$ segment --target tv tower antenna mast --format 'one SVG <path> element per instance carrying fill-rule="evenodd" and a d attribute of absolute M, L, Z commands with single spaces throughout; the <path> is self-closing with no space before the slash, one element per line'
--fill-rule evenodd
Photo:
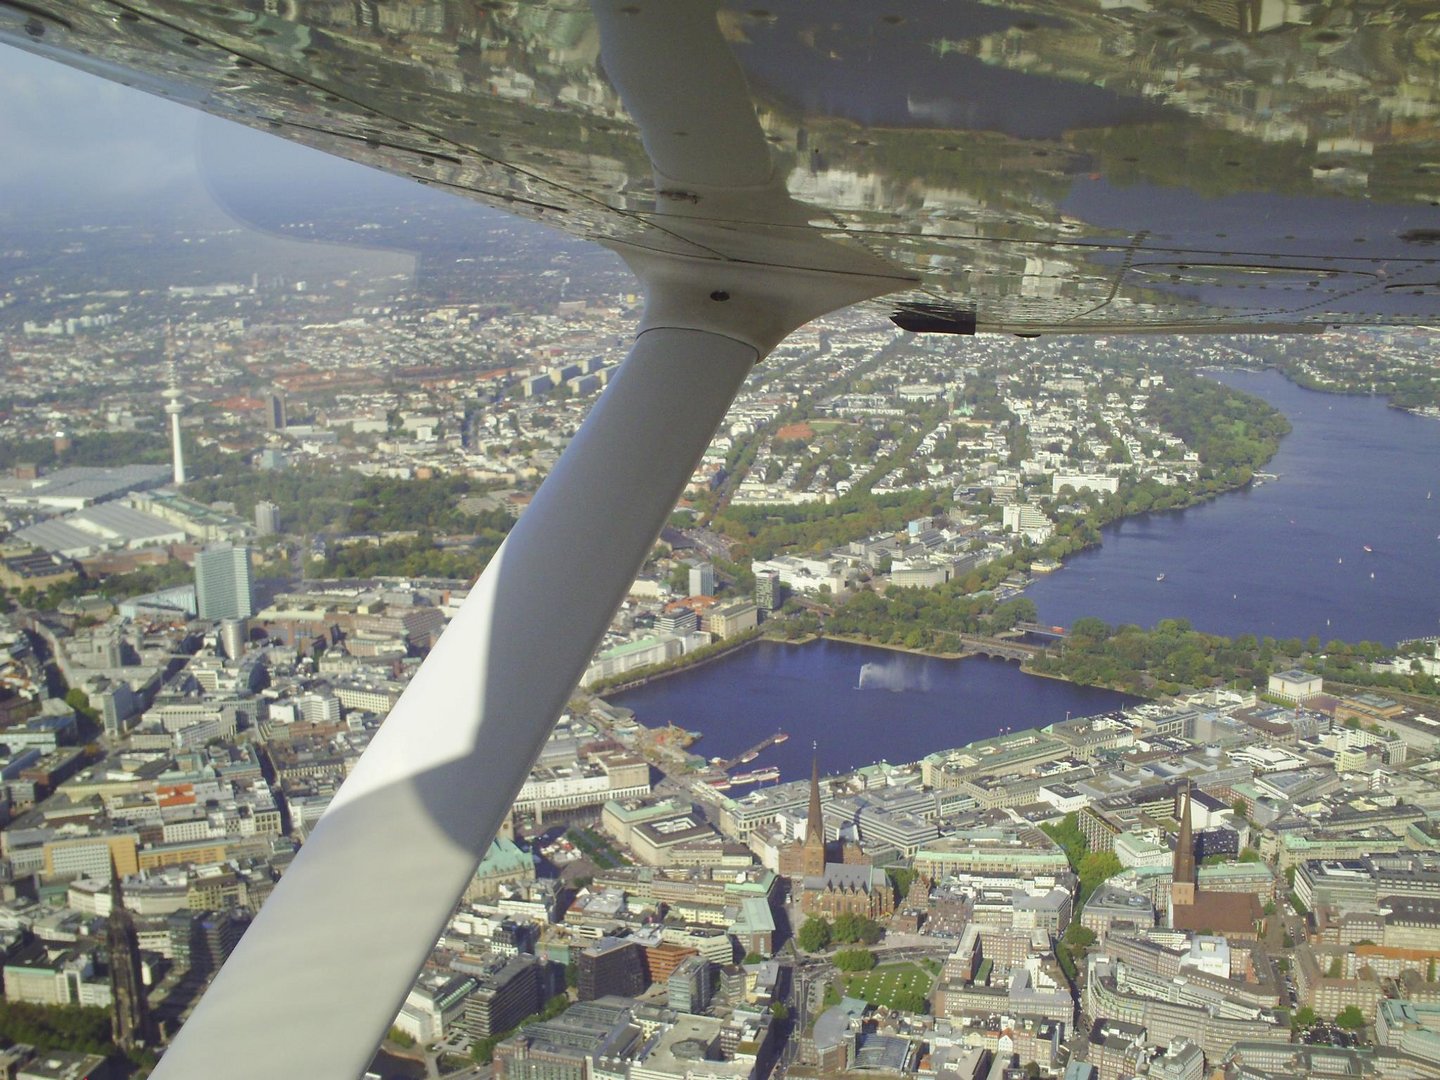
<path fill-rule="evenodd" d="M 185 484 L 185 476 L 181 430 L 181 416 L 183 409 L 180 399 L 182 395 L 180 388 L 173 338 L 168 322 L 165 333 L 165 352 L 168 362 L 169 376 L 168 385 L 162 395 L 167 401 L 164 410 L 170 417 L 173 465 L 173 481 L 176 486 Z"/>

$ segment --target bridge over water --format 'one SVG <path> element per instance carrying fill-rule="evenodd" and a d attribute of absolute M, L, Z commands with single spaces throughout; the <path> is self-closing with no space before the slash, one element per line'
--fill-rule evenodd
<path fill-rule="evenodd" d="M 1043 625 L 1031 622 L 1019 622 L 1015 624 L 1015 629 L 1024 633 L 1045 638 L 1062 639 L 1068 637 L 1069 631 L 1066 627 L 1049 625 Z"/>
<path fill-rule="evenodd" d="M 965 654 L 980 655 L 1021 662 L 1044 655 L 1049 651 L 1046 646 L 1029 644 L 1014 638 L 1004 638 L 962 633 L 956 636 L 960 643 Z"/>

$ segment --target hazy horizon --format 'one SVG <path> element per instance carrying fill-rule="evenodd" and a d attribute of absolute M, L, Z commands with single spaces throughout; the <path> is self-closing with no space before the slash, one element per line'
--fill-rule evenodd
<path fill-rule="evenodd" d="M 422 198 L 433 194 L 411 183 L 332 156 L 5 45 L 0 45 L 0 99 L 8 104 L 0 114 L 0 209 L 56 208 L 68 205 L 168 202 L 180 197 L 209 197 L 225 209 L 227 185 L 346 188 Z"/>

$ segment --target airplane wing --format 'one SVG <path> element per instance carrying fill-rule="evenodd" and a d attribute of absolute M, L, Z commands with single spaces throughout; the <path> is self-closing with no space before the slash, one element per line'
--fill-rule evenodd
<path fill-rule="evenodd" d="M 910 330 L 948 333 L 1281 330 L 1435 322 L 1440 281 L 1436 22 L 1419 5 L 1332 6 L 1244 2 L 908 0 L 892 5 L 788 0 L 748 9 L 699 0 L 473 0 L 421 3 L 288 0 L 0 0 L 0 40 L 612 246 L 646 284 L 646 313 L 630 355 L 164 1058 L 156 1076 L 354 1078 L 369 1061 L 649 547 L 746 373 L 786 332 L 822 312 L 856 302 L 878 305 Z"/>
<path fill-rule="evenodd" d="M 1099 332 L 1426 324 L 1435 320 L 1440 283 L 1440 94 L 1434 62 L 1440 26 L 1423 5 L 1314 6 L 1240 0 L 1201 4 L 1043 0 L 1001 6 L 972 0 L 913 0 L 881 7 L 806 0 L 718 8 L 717 27 L 739 67 L 768 153 L 794 212 L 741 220 L 690 190 L 659 185 L 640 129 L 603 62 L 597 16 L 585 2 L 317 3 L 289 0 L 218 5 L 182 0 L 8 0 L 0 5 L 0 39 L 268 131 L 603 242 L 745 261 L 759 257 L 757 234 L 786 244 L 795 231 L 825 236 L 867 268 L 878 258 L 913 282 L 879 304 L 912 329 L 938 331 Z M 651 0 L 621 6 L 638 26 Z M 685 140 L 683 117 L 666 134 Z"/>

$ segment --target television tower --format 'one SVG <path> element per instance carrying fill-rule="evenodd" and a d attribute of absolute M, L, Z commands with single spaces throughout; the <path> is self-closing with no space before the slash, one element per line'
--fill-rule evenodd
<path fill-rule="evenodd" d="M 177 486 L 185 483 L 185 477 L 181 431 L 181 415 L 183 408 L 180 399 L 182 395 L 180 388 L 172 334 L 167 324 L 165 339 L 165 350 L 169 365 L 169 384 L 161 395 L 168 400 L 163 410 L 170 416 L 173 464 L 173 481 Z"/>

